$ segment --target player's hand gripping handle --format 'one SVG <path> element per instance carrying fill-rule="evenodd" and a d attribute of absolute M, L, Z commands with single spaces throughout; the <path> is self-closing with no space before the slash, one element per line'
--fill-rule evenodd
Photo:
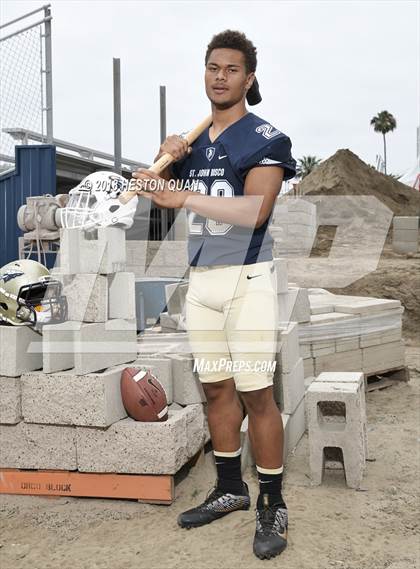
<path fill-rule="evenodd" d="M 212 117 L 210 114 L 207 118 L 200 123 L 193 129 L 185 135 L 185 139 L 188 143 L 189 146 L 200 136 L 203 131 L 211 125 L 212 121 Z M 157 174 L 161 173 L 162 171 L 175 161 L 175 158 L 170 154 L 166 153 L 158 159 L 148 170 L 155 172 Z M 136 195 L 137 191 L 135 190 L 130 190 L 122 193 L 119 197 L 119 201 L 122 203 L 126 203 Z"/>

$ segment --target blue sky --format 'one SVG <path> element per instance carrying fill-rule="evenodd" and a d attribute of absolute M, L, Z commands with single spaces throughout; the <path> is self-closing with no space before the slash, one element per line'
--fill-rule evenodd
<path fill-rule="evenodd" d="M 388 136 L 388 172 L 402 174 L 416 162 L 416 128 L 419 123 L 419 3 L 412 1 L 355 1 L 201 2 L 83 1 L 52 0 L 54 119 L 54 135 L 59 138 L 107 152 L 113 152 L 112 81 L 112 57 L 121 57 L 123 157 L 146 162 L 152 161 L 159 144 L 159 85 L 167 85 L 167 120 L 169 133 L 185 131 L 209 113 L 209 105 L 203 87 L 204 53 L 212 35 L 227 28 L 238 29 L 246 33 L 258 48 L 258 77 L 264 102 L 251 109 L 291 137 L 295 158 L 310 154 L 325 159 L 341 148 L 349 148 L 367 163 L 375 164 L 375 155 L 382 152 L 382 139 L 369 125 L 370 120 L 378 111 L 387 110 L 396 117 L 398 128 Z M 2 0 L 2 23 L 42 6 L 42 2 Z"/>

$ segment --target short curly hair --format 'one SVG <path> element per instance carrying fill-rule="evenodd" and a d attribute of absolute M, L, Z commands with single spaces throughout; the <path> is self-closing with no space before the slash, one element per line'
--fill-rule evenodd
<path fill-rule="evenodd" d="M 257 60 L 257 50 L 251 41 L 241 32 L 228 29 L 216 35 L 214 35 L 211 41 L 208 45 L 205 57 L 205 64 L 207 65 L 208 60 L 212 51 L 215 49 L 224 48 L 237 50 L 243 53 L 245 59 L 246 73 L 256 72 Z"/>

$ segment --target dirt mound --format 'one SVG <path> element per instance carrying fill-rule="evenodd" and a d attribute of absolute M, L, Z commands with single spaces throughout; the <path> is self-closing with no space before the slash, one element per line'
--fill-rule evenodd
<path fill-rule="evenodd" d="M 373 195 L 393 211 L 395 215 L 418 216 L 420 211 L 420 192 L 409 187 L 379 172 L 364 162 L 356 155 L 348 149 L 340 149 L 332 156 L 323 162 L 310 174 L 299 183 L 299 192 L 308 195 L 339 195 L 343 196 L 354 195 Z"/>

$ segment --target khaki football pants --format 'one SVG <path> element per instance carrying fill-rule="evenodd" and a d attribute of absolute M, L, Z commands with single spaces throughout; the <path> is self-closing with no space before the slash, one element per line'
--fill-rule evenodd
<path fill-rule="evenodd" d="M 222 265 L 190 268 L 189 286 L 186 298 L 186 324 L 190 343 L 200 381 L 204 383 L 216 382 L 233 377 L 238 391 L 252 391 L 272 385 L 276 361 L 277 333 L 279 323 L 277 299 L 277 279 L 273 260 L 247 265 Z"/>

